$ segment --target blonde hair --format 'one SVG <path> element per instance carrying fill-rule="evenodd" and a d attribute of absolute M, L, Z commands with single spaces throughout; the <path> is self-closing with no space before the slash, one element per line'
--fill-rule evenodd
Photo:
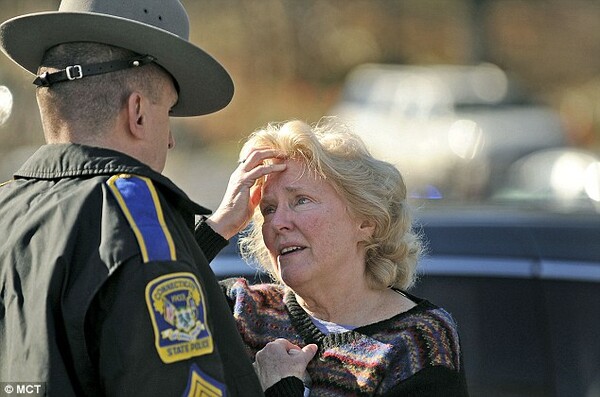
<path fill-rule="evenodd" d="M 372 156 L 361 139 L 336 118 L 328 117 L 313 126 L 297 120 L 281 123 L 272 123 L 252 133 L 243 147 L 242 152 L 254 147 L 278 149 L 287 157 L 301 161 L 308 170 L 329 183 L 347 203 L 352 215 L 372 221 L 375 226 L 373 234 L 366 244 L 366 276 L 371 287 L 381 289 L 392 287 L 407 289 L 413 285 L 416 277 L 416 267 L 423 250 L 420 236 L 412 229 L 412 216 L 406 201 L 407 191 L 401 174 L 392 164 L 377 159 Z M 261 231 L 263 220 L 261 213 L 257 210 L 249 227 L 240 239 L 240 248 L 244 259 L 255 262 L 275 280 L 280 282 L 263 240 Z"/>

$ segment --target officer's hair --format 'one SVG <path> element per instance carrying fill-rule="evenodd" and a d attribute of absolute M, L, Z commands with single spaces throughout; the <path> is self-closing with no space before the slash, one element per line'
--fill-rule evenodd
<path fill-rule="evenodd" d="M 57 83 L 49 87 L 38 87 L 37 98 L 45 128 L 51 131 L 58 121 L 67 122 L 76 127 L 79 134 L 101 134 L 113 127 L 118 113 L 126 103 L 128 96 L 134 91 L 139 91 L 148 96 L 152 102 L 157 102 L 170 75 L 158 65 L 151 63 L 138 68 L 131 68 L 70 81 Z M 47 50 L 37 73 L 50 72 L 72 65 L 82 65 L 130 58 L 140 54 L 121 48 L 92 42 L 75 42 L 60 44 Z"/>

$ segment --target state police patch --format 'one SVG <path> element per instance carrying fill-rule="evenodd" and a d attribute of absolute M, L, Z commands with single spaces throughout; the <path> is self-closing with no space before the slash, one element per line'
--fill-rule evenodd
<path fill-rule="evenodd" d="M 192 273 L 181 272 L 160 276 L 147 284 L 145 293 L 146 301 L 155 333 L 155 345 L 161 360 L 165 363 L 170 363 L 213 352 L 213 340 L 206 321 L 206 309 L 202 290 L 196 277 Z"/>

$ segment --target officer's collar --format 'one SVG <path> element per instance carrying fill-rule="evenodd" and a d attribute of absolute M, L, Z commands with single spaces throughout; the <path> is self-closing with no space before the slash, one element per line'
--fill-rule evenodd
<path fill-rule="evenodd" d="M 202 215 L 211 214 L 210 210 L 195 203 L 178 187 L 169 179 L 137 160 L 123 153 L 108 149 L 76 144 L 49 144 L 41 147 L 26 161 L 14 175 L 15 178 L 55 179 L 69 177 L 78 177 L 100 175 L 112 175 L 120 173 L 131 174 L 147 177 L 165 189 L 175 197 L 185 209 L 195 214 Z"/>

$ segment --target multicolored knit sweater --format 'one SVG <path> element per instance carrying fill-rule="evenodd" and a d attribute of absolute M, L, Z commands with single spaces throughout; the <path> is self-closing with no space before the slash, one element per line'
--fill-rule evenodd
<path fill-rule="evenodd" d="M 277 338 L 285 338 L 300 346 L 315 342 L 319 346 L 319 350 L 307 369 L 312 381 L 310 396 L 467 396 L 467 392 L 456 325 L 451 315 L 444 310 L 426 301 L 407 294 L 417 305 L 410 310 L 383 321 L 360 327 L 348 332 L 326 335 L 319 330 L 298 303 L 293 292 L 275 284 L 250 285 L 245 279 L 229 279 L 221 282 L 251 359 L 269 342 Z"/>

